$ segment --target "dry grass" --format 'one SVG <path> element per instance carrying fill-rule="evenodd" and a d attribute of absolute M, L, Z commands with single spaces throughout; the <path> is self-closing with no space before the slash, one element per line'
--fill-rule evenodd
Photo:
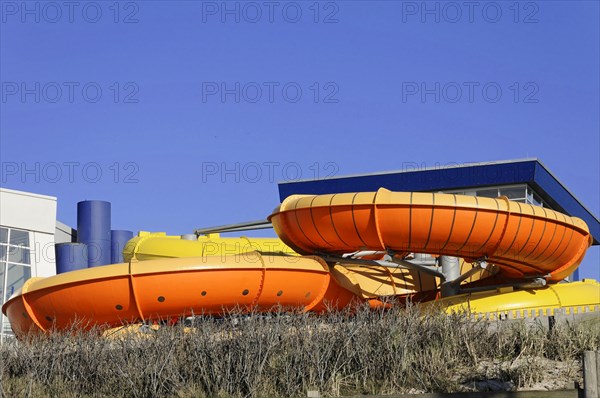
<path fill-rule="evenodd" d="M 524 388 L 536 385 L 551 365 L 566 364 L 566 381 L 580 378 L 580 355 L 585 350 L 598 350 L 600 343 L 600 328 L 583 324 L 576 326 L 561 323 L 549 332 L 538 325 L 526 325 L 520 322 L 501 323 L 492 329 L 486 321 L 473 321 L 464 315 L 446 315 L 440 311 L 430 310 L 425 314 L 417 305 L 384 311 L 372 311 L 365 307 L 343 312 L 330 312 L 320 316 L 279 311 L 271 315 L 233 313 L 223 318 L 197 317 L 191 330 L 181 325 L 104 338 L 95 333 L 72 332 L 30 337 L 24 342 L 10 341 L 0 347 L 0 396 L 71 397 L 249 397 L 306 396 L 306 390 L 319 390 L 323 395 L 378 394 L 413 392 L 448 392 L 489 389 L 491 385 L 481 381 L 493 379 L 504 388 Z"/>

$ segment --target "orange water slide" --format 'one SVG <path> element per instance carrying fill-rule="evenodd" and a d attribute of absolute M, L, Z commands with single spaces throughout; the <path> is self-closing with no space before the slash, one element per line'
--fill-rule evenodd
<path fill-rule="evenodd" d="M 366 192 L 320 195 L 293 195 L 285 199 L 269 218 L 279 236 L 286 244 L 299 253 L 346 253 L 364 250 L 391 250 L 397 253 L 424 253 L 462 257 L 468 260 L 485 258 L 500 268 L 502 276 L 512 279 L 522 279 L 530 277 L 544 277 L 550 282 L 560 281 L 573 272 L 579 265 L 592 241 L 587 225 L 582 220 L 542 207 L 511 201 L 504 197 L 494 199 L 480 197 L 437 193 L 393 192 L 383 188 L 375 192 Z"/>
<path fill-rule="evenodd" d="M 327 306 L 344 307 L 358 299 L 356 295 L 338 285 L 325 262 L 317 257 L 263 256 L 255 251 L 232 256 L 198 257 L 125 263 L 104 266 L 69 272 L 46 278 L 32 278 L 27 281 L 20 292 L 11 298 L 2 308 L 17 336 L 21 336 L 30 331 L 42 331 L 67 329 L 75 322 L 82 330 L 96 326 L 106 329 L 146 320 L 167 320 L 195 314 L 221 314 L 233 309 L 272 310 L 274 306 L 287 307 L 291 306 L 309 311 L 324 311 Z"/>
<path fill-rule="evenodd" d="M 96 325 L 107 328 L 144 320 L 163 320 L 192 314 L 219 314 L 239 306 L 246 309 L 271 310 L 275 305 L 292 306 L 308 311 L 323 311 L 328 304 L 343 307 L 354 301 L 385 295 L 408 294 L 438 288 L 438 279 L 424 276 L 414 270 L 392 269 L 381 266 L 357 267 L 351 264 L 328 264 L 315 253 L 339 254 L 365 250 L 392 251 L 397 255 L 414 252 L 462 257 L 471 260 L 485 258 L 497 267 L 505 278 L 521 280 L 531 277 L 544 277 L 551 282 L 559 281 L 568 275 L 579 265 L 592 241 L 586 224 L 581 220 L 547 209 L 510 201 L 504 197 L 495 199 L 432 193 L 403 193 L 381 189 L 376 192 L 307 196 L 290 196 L 270 217 L 276 232 L 287 245 L 306 256 L 269 255 L 252 252 L 229 256 L 167 258 L 111 265 L 70 272 L 46 278 L 31 278 L 1 309 L 8 317 L 15 333 L 20 336 L 31 330 L 43 331 L 67 328 L 76 320 L 83 329 Z"/>

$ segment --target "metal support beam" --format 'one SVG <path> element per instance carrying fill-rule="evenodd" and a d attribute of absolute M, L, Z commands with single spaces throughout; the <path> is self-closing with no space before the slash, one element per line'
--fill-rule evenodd
<path fill-rule="evenodd" d="M 318 252 L 314 254 L 324 260 L 324 261 L 332 263 L 339 263 L 345 265 L 354 265 L 377 266 L 383 266 L 393 268 L 405 268 L 405 267 L 392 262 L 381 260 L 370 260 L 358 258 L 346 257 L 338 255 L 334 255 L 325 253 L 318 253 Z"/>
<path fill-rule="evenodd" d="M 547 283 L 545 279 L 543 278 L 538 277 L 531 280 L 527 282 L 515 284 L 515 287 L 519 289 L 523 289 L 523 290 L 540 288 L 546 286 Z"/>
<path fill-rule="evenodd" d="M 487 263 L 486 261 L 482 261 L 480 262 L 476 262 L 476 266 L 469 270 L 453 281 L 451 283 L 454 285 L 458 286 L 465 280 L 476 274 L 481 272 L 487 269 Z"/>
<path fill-rule="evenodd" d="M 355 252 L 346 254 L 343 255 L 344 258 L 358 258 L 367 256 L 380 255 L 384 255 L 387 253 L 384 251 L 359 251 Z"/>
<path fill-rule="evenodd" d="M 198 236 L 212 233 L 233 232 L 264 229 L 272 228 L 272 224 L 266 220 L 258 220 L 256 221 L 244 222 L 240 223 L 217 226 L 197 229 L 193 232 Z"/>
<path fill-rule="evenodd" d="M 445 278 L 444 273 L 440 272 L 438 267 L 433 266 L 423 265 L 413 262 L 402 259 L 396 258 L 394 256 L 395 253 L 392 251 L 388 251 L 388 255 L 384 259 L 391 262 L 401 265 L 407 268 L 412 269 L 437 277 L 442 278 L 443 281 Z"/>
<path fill-rule="evenodd" d="M 437 267 L 432 267 L 424 266 L 386 255 L 383 260 L 371 260 L 333 255 L 325 253 L 314 253 L 327 262 L 339 263 L 345 265 L 383 266 L 390 268 L 395 268 L 412 269 L 417 271 L 426 273 L 433 276 L 443 278 L 443 274 L 437 270 Z"/>

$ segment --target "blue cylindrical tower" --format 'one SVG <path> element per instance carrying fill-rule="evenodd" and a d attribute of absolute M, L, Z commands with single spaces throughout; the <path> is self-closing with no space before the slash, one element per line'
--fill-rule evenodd
<path fill-rule="evenodd" d="M 77 202 L 77 231 L 78 243 L 86 243 L 88 251 L 88 267 L 92 267 L 111 264 L 111 206 L 110 202 L 95 200 Z"/>
<path fill-rule="evenodd" d="M 111 230 L 111 263 L 114 264 L 123 262 L 123 254 L 122 252 L 126 244 L 129 240 L 133 238 L 133 232 L 126 230 Z"/>
<path fill-rule="evenodd" d="M 82 243 L 60 243 L 55 245 L 56 274 L 87 268 L 88 266 L 88 255 L 87 246 Z"/>

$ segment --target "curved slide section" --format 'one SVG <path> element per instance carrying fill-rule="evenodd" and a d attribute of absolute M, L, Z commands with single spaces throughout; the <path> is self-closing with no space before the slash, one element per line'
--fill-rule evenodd
<path fill-rule="evenodd" d="M 424 253 L 462 257 L 470 261 L 485 257 L 489 263 L 499 266 L 501 275 L 514 280 L 541 276 L 552 282 L 558 282 L 573 272 L 579 265 L 593 240 L 584 221 L 549 209 L 511 201 L 504 197 L 496 199 L 448 194 L 405 192 L 392 192 L 383 188 L 375 192 L 348 193 L 323 195 L 293 195 L 285 199 L 269 218 L 280 238 L 295 251 L 305 254 L 325 253 L 345 253 L 363 250 L 392 250 L 399 253 Z"/>
<path fill-rule="evenodd" d="M 178 236 L 170 236 L 160 232 L 152 233 L 143 231 L 128 242 L 123 251 L 124 261 L 136 260 L 143 261 L 157 259 L 210 256 L 224 256 L 256 251 L 263 253 L 280 253 L 292 255 L 299 255 L 277 238 L 248 238 L 244 237 L 234 238 L 221 238 L 219 234 L 202 235 L 194 240 L 185 240 Z M 331 267 L 332 275 L 340 284 L 364 299 L 386 296 L 404 295 L 439 289 L 440 281 L 437 277 L 420 272 L 401 268 L 393 268 L 375 265 L 365 266 L 346 264 L 337 264 Z M 488 269 L 470 276 L 462 283 L 467 284 L 489 276 L 493 273 Z M 461 260 L 460 264 L 461 274 L 472 269 L 472 265 Z"/>
<path fill-rule="evenodd" d="M 597 314 L 600 309 L 600 284 L 594 280 L 585 279 L 580 282 L 554 284 L 534 291 L 528 290 L 515 290 L 511 288 L 502 288 L 478 293 L 464 294 L 443 298 L 427 304 L 428 305 L 442 305 L 448 313 L 466 311 L 475 317 L 485 317 L 493 319 L 519 319 L 561 315 L 567 316 L 574 315 Z"/>
<path fill-rule="evenodd" d="M 218 234 L 202 235 L 192 240 L 183 239 L 179 236 L 170 236 L 163 232 L 150 232 L 140 231 L 137 236 L 127 242 L 123 250 L 124 261 L 138 260 L 142 261 L 149 260 L 169 258 L 192 257 L 225 256 L 254 251 L 272 253 L 297 254 L 287 246 L 278 238 L 248 238 L 243 236 L 239 237 L 222 237 Z"/>
<path fill-rule="evenodd" d="M 266 256 L 253 251 L 235 256 L 219 257 L 186 258 L 125 263 L 74 271 L 46 278 L 33 278 L 28 280 L 20 291 L 4 304 L 2 310 L 9 318 L 13 330 L 19 338 L 29 331 L 44 331 L 69 328 L 74 322 L 83 330 L 96 326 L 106 329 L 144 320 L 163 320 L 196 314 L 219 314 L 235 308 L 269 310 L 278 305 L 302 308 L 306 311 L 324 311 L 328 305 L 335 307 L 345 307 L 358 298 L 355 294 L 339 286 L 330 273 L 328 265 L 321 259 L 312 257 Z"/>

